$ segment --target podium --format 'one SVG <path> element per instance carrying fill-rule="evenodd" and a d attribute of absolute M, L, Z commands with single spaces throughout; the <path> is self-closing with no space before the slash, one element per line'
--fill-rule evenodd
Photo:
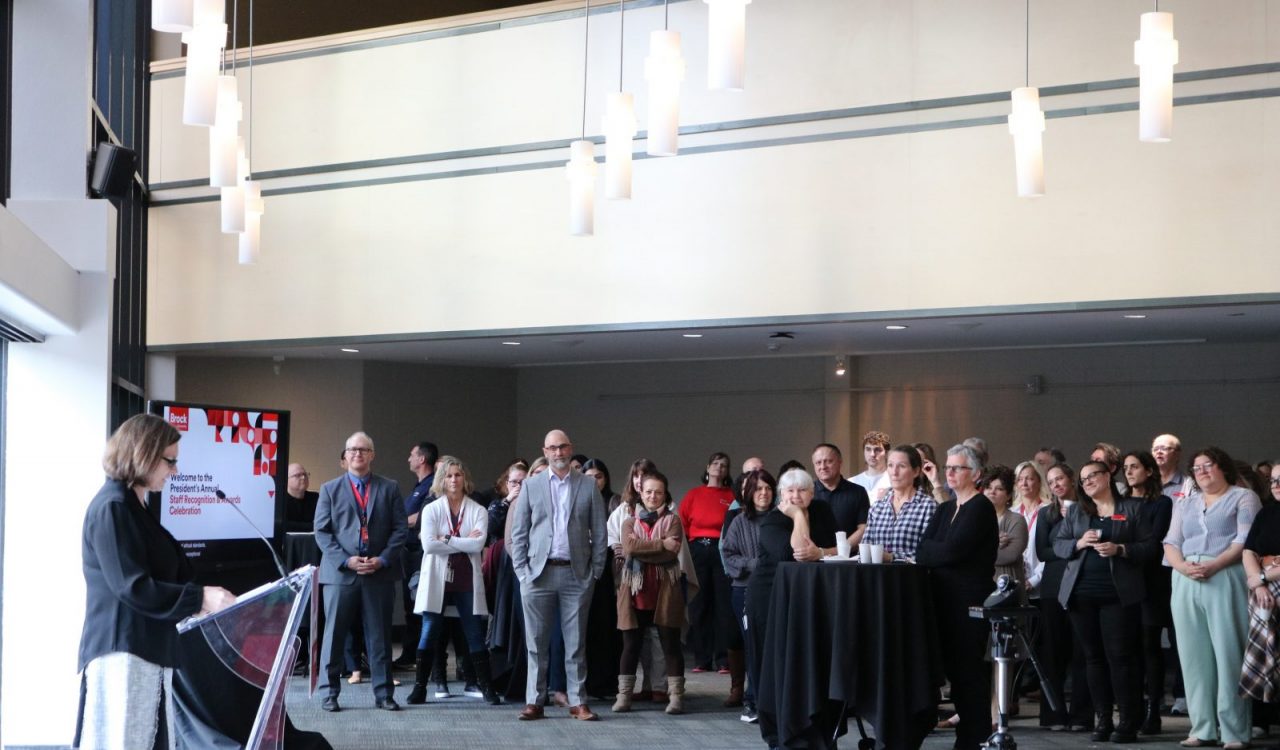
<path fill-rule="evenodd" d="M 195 747 L 245 747 L 251 750 L 284 748 L 287 737 L 289 746 L 327 747 L 319 734 L 297 732 L 284 715 L 287 687 L 301 642 L 296 633 L 308 607 L 312 610 L 311 623 L 316 623 L 317 587 L 314 566 L 307 565 L 281 578 L 240 595 L 232 606 L 213 614 L 188 618 L 176 625 L 180 635 L 180 663 L 174 679 L 175 735 Z M 310 694 L 315 690 L 316 672 L 312 668 Z"/>

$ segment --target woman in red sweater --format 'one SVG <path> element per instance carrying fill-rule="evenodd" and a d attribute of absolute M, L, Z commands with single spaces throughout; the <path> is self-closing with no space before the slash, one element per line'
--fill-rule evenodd
<path fill-rule="evenodd" d="M 678 508 L 678 514 L 688 539 L 694 566 L 701 590 L 690 602 L 690 639 L 695 658 L 694 673 L 718 669 L 727 675 L 727 636 L 733 626 L 730 603 L 730 583 L 724 571 L 719 549 L 720 536 L 726 512 L 735 499 L 731 490 L 730 457 L 721 451 L 710 455 L 702 484 L 686 493 Z"/>

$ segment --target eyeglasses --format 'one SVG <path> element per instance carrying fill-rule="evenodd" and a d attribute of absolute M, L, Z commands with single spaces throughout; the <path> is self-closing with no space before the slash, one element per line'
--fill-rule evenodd
<path fill-rule="evenodd" d="M 1270 487 L 1280 487 L 1280 478 L 1274 478 L 1270 480 Z"/>
<path fill-rule="evenodd" d="M 568 443 L 563 444 L 544 446 L 544 451 L 557 452 L 568 452 L 572 450 L 572 444 Z"/>
<path fill-rule="evenodd" d="M 946 473 L 951 473 L 963 471 L 968 471 L 972 470 L 970 466 L 958 466 L 948 465 L 944 467 Z"/>
<path fill-rule="evenodd" d="M 1192 474 L 1208 474 L 1211 469 L 1215 467 L 1215 464 L 1210 463 L 1206 464 L 1192 465 Z"/>
<path fill-rule="evenodd" d="M 165 462 L 169 467 L 176 467 L 178 463 L 178 458 L 171 458 L 164 456 L 160 456 L 161 460 Z"/>
<path fill-rule="evenodd" d="M 1103 471 L 1098 471 L 1085 475 L 1081 475 L 1081 482 L 1088 482 L 1095 479 L 1102 477 L 1107 476 L 1107 472 Z"/>
<path fill-rule="evenodd" d="M 299 478 L 309 478 L 310 475 L 309 472 L 303 472 L 299 473 L 291 474 L 289 476 L 290 479 Z"/>
<path fill-rule="evenodd" d="M 347 453 L 360 454 L 371 454 L 374 452 L 372 448 L 358 447 L 349 447 L 345 449 Z"/>

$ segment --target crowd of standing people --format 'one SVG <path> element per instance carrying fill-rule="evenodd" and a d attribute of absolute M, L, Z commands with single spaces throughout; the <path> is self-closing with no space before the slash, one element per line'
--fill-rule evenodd
<path fill-rule="evenodd" d="M 465 463 L 425 442 L 412 447 L 409 462 L 419 482 L 407 500 L 394 481 L 373 473 L 374 440 L 361 431 L 350 436 L 342 453 L 344 471 L 308 500 L 304 468 L 297 496 L 290 467 L 290 499 L 313 503 L 325 618 L 320 691 L 323 709 L 338 712 L 348 633 L 359 623 L 377 709 L 395 710 L 391 615 L 398 598 L 408 614 L 401 665 L 415 670 L 408 704 L 427 703 L 429 682 L 447 680 L 441 656 L 450 641 L 467 667 L 466 690 L 494 704 L 521 701 L 520 721 L 541 720 L 547 706 L 564 706 L 576 720 L 598 720 L 589 699 L 612 701 L 610 711 L 625 714 L 640 701 L 658 701 L 670 715 L 685 712 L 686 644 L 693 672 L 721 672 L 730 678 L 724 706 L 738 708 L 770 747 L 780 744 L 770 708 L 755 703 L 774 578 L 780 563 L 819 561 L 837 554 L 837 536 L 883 546 L 886 560 L 929 568 L 943 662 L 955 713 L 939 726 L 954 727 L 956 748 L 976 748 L 987 739 L 994 709 L 986 623 L 968 616 L 1003 576 L 1018 587 L 1020 600 L 1039 609 L 1035 640 L 1046 682 L 1067 699 L 1055 709 L 1043 698 L 1038 722 L 1047 730 L 1090 732 L 1092 740 L 1125 743 L 1160 731 L 1168 669 L 1163 641 L 1173 644 L 1181 676 L 1173 691 L 1190 716 L 1191 732 L 1181 745 L 1241 750 L 1251 742 L 1252 709 L 1280 699 L 1280 638 L 1272 611 L 1280 587 L 1280 467 L 1248 466 L 1213 446 L 1188 453 L 1184 474 L 1181 444 L 1173 435 L 1156 436 L 1150 450 L 1122 451 L 1101 442 L 1077 472 L 1056 449 L 1046 448 L 1011 468 L 989 463 L 985 441 L 972 437 L 937 456 L 927 443 L 893 443 L 880 431 L 863 436 L 864 472 L 846 479 L 838 446 L 816 445 L 808 465 L 790 460 L 774 475 L 754 456 L 734 478 L 728 454 L 712 453 L 701 482 L 676 502 L 669 480 L 650 459 L 635 459 L 618 494 L 605 462 L 577 454 L 566 432 L 551 430 L 536 461 L 513 460 L 488 488 L 478 488 Z M 86 624 L 81 656 L 89 699 L 82 719 L 91 734 L 113 691 L 138 678 L 163 682 L 172 663 L 173 621 L 235 601 L 222 589 L 195 586 L 177 545 L 147 513 L 129 509 L 163 484 L 176 467 L 178 438 L 147 417 L 128 421 L 108 446 L 108 481 L 85 521 L 85 569 L 92 612 L 121 611 L 137 624 L 117 633 Z M 162 710 L 154 702 L 129 704 L 128 737 L 155 737 Z"/>

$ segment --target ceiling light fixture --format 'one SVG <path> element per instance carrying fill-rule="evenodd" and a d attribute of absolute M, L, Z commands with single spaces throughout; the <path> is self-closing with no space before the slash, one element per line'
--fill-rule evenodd
<path fill-rule="evenodd" d="M 631 199 L 633 151 L 633 140 L 637 133 L 637 122 L 634 110 L 634 99 L 632 95 L 623 91 L 623 53 L 625 45 L 625 0 L 619 0 L 619 76 L 618 91 L 608 94 L 603 125 L 606 138 L 605 149 L 605 199 L 622 200 Z"/>
<path fill-rule="evenodd" d="M 682 337 L 692 339 L 702 338 L 704 334 L 696 333 L 686 333 L 681 335 Z"/>
<path fill-rule="evenodd" d="M 650 53 L 645 62 L 645 76 L 648 83 L 647 153 L 652 156 L 675 156 L 678 150 L 679 102 L 680 87 L 685 75 L 685 62 L 681 54 L 680 34 L 669 30 L 669 0 L 664 1 L 664 30 L 650 32 Z"/>
<path fill-rule="evenodd" d="M 1173 38 L 1173 13 L 1159 12 L 1159 2 L 1155 1 L 1155 12 L 1141 13 L 1140 22 L 1140 39 L 1134 42 L 1134 61 L 1140 67 L 1139 84 L 1139 140 L 1143 142 L 1169 142 L 1172 136 L 1173 78 L 1173 66 L 1179 62 L 1179 48 L 1177 40 Z"/>
<path fill-rule="evenodd" d="M 1126 319 L 1131 319 L 1135 320 L 1140 319 L 1144 319 L 1148 316 L 1144 314 L 1126 314 L 1122 316 Z"/>
<path fill-rule="evenodd" d="M 226 43 L 227 29 L 223 0 L 195 0 L 193 8 L 193 21 L 191 30 L 182 33 L 182 41 L 188 46 L 185 68 L 183 116 L 184 124 L 211 127 L 215 122 L 218 93 L 217 81 L 222 52 Z"/>
<path fill-rule="evenodd" d="M 896 331 L 908 329 L 908 326 L 900 324 L 890 324 L 885 326 L 886 330 Z"/>
<path fill-rule="evenodd" d="M 1045 194 L 1042 135 L 1045 129 L 1045 118 L 1040 106 L 1038 88 L 1029 86 L 1029 6 L 1030 0 L 1026 0 L 1026 19 L 1024 87 L 1012 89 L 1011 96 L 1012 111 L 1008 118 L 1009 131 L 1014 138 L 1017 191 L 1018 197 L 1039 197 Z"/>
<path fill-rule="evenodd" d="M 178 33 L 190 31 L 193 25 L 193 5 L 192 0 L 152 0 L 152 14 L 151 19 L 152 29 L 159 32 Z"/>
<path fill-rule="evenodd" d="M 836 356 L 835 372 L 836 377 L 843 377 L 846 373 L 846 364 L 844 356 Z"/>
<path fill-rule="evenodd" d="M 517 346 L 521 345 L 521 342 L 517 341 L 503 341 L 501 345 L 512 346 Z"/>
<path fill-rule="evenodd" d="M 744 89 L 745 53 L 745 8 L 752 0 L 703 0 L 708 6 L 708 88 L 714 90 L 740 90 Z"/>
<path fill-rule="evenodd" d="M 350 348 L 342 348 L 341 350 L 342 352 L 351 353 L 358 353 L 359 351 L 358 349 Z"/>
<path fill-rule="evenodd" d="M 589 18 L 589 0 L 584 0 L 583 96 L 581 138 L 570 143 L 570 159 L 566 164 L 566 176 L 570 184 L 569 233 L 573 236 L 592 236 L 594 232 L 594 192 L 597 167 L 594 157 L 594 144 L 585 137 L 588 72 Z"/>
<path fill-rule="evenodd" d="M 243 174 L 238 175 L 244 205 L 243 212 L 243 230 L 238 237 L 238 257 L 240 265 L 250 265 L 256 263 L 260 257 L 261 247 L 261 218 L 265 211 L 265 203 L 262 196 L 261 183 L 252 179 L 253 135 L 254 101 L 254 51 L 253 47 L 254 1 L 248 0 L 248 117 L 246 146 L 244 158 L 239 164 Z"/>

